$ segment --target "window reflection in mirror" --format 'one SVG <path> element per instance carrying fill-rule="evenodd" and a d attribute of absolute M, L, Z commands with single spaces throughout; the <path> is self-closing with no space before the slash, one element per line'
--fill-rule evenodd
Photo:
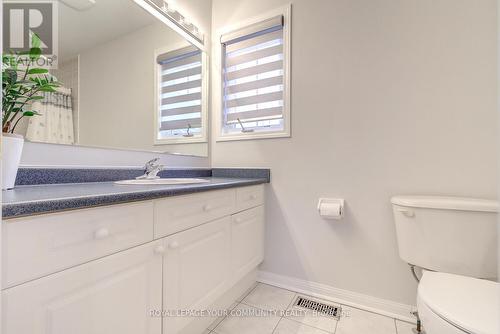
<path fill-rule="evenodd" d="M 178 45 L 166 49 L 158 50 L 156 60 L 157 64 L 156 70 L 158 102 L 157 121 L 159 128 L 155 140 L 157 144 L 171 143 L 200 142 L 206 141 L 206 103 L 202 99 L 206 86 L 206 79 L 202 70 L 206 65 L 204 54 L 195 46 L 188 46 Z"/>
<path fill-rule="evenodd" d="M 42 115 L 23 119 L 15 132 L 25 135 L 27 140 L 36 142 L 173 153 L 207 156 L 208 151 L 207 132 L 207 84 L 205 80 L 206 54 L 194 47 L 181 36 L 130 0 L 107 0 L 97 2 L 89 8 L 77 10 L 59 1 L 58 12 L 59 42 L 58 67 L 50 71 L 63 85 L 54 93 L 45 93 L 44 99 L 34 103 L 32 108 Z"/>

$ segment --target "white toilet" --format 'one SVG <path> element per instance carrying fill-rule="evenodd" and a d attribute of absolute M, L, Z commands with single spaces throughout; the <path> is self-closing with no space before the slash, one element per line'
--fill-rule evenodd
<path fill-rule="evenodd" d="M 420 196 L 396 196 L 391 199 L 396 227 L 400 257 L 406 262 L 424 269 L 418 288 L 417 301 L 418 312 L 427 334 L 500 334 L 500 284 L 495 282 L 497 275 L 497 217 L 498 201 L 450 197 Z"/>

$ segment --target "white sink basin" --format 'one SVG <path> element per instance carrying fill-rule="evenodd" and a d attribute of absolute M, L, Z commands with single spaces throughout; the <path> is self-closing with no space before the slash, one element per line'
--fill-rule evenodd
<path fill-rule="evenodd" d="M 188 184 L 205 183 L 209 182 L 208 180 L 196 178 L 161 178 L 157 179 L 138 179 L 128 180 L 116 181 L 115 184 L 126 185 L 175 185 Z"/>

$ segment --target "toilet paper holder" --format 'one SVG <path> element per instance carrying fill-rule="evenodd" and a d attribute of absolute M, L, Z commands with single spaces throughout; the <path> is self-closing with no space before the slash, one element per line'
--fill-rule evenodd
<path fill-rule="evenodd" d="M 318 202 L 317 209 L 320 216 L 326 219 L 339 219 L 343 218 L 344 214 L 344 205 L 345 201 L 344 199 L 332 198 L 320 198 Z M 332 205 L 333 203 L 333 207 L 338 207 L 338 211 L 333 214 L 329 213 L 324 213 L 328 211 L 328 207 Z"/>

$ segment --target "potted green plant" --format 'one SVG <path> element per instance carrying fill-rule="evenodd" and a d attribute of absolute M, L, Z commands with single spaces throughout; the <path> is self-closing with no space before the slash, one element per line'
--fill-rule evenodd
<path fill-rule="evenodd" d="M 42 56 L 42 51 L 40 47 L 40 39 L 34 34 L 32 37 L 32 46 L 29 52 L 7 54 L 2 56 L 2 153 L 2 189 L 13 189 L 21 157 L 24 140 L 24 136 L 14 133 L 16 128 L 21 120 L 26 117 L 33 117 L 40 114 L 31 108 L 33 101 L 44 99 L 42 92 L 56 92 L 55 88 L 60 86 L 55 77 L 49 74 L 47 69 L 36 66 L 37 62 Z"/>

